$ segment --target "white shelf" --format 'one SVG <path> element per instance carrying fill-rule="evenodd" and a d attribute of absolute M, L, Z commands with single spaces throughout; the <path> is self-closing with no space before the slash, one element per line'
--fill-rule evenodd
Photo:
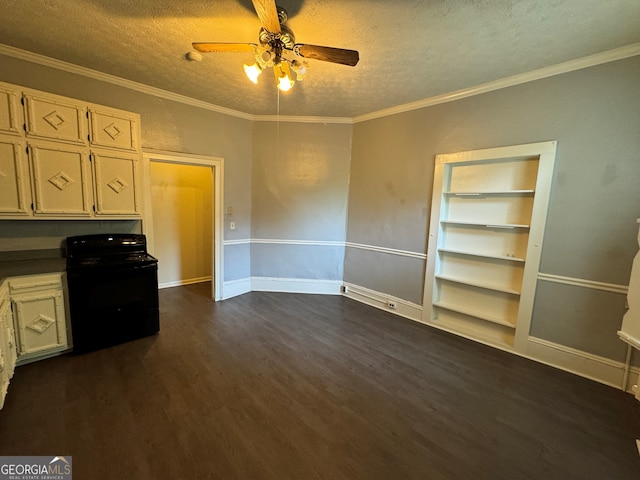
<path fill-rule="evenodd" d="M 477 227 L 482 227 L 492 229 L 502 229 L 506 230 L 521 229 L 529 229 L 529 225 L 523 224 L 497 224 L 482 222 L 478 222 L 458 221 L 452 220 L 446 219 L 448 220 L 441 220 L 441 224 L 448 225 L 457 225 Z"/>
<path fill-rule="evenodd" d="M 501 325 L 489 324 L 495 328 L 504 329 L 504 332 L 496 331 L 489 331 L 485 328 L 478 328 L 462 323 L 448 319 L 437 318 L 432 324 L 434 327 L 478 342 L 505 350 L 512 351 L 514 344 L 514 331 Z"/>
<path fill-rule="evenodd" d="M 467 197 L 497 196 L 508 196 L 513 195 L 517 196 L 524 195 L 533 195 L 535 192 L 535 190 L 506 190 L 502 191 L 487 191 L 465 192 L 455 192 L 451 191 L 442 193 L 446 196 Z"/>
<path fill-rule="evenodd" d="M 480 281 L 476 281 L 464 278 L 451 276 L 447 275 L 435 275 L 435 278 L 442 280 L 453 282 L 457 283 L 481 288 L 505 293 L 515 295 L 520 295 L 519 291 L 513 289 L 507 288 L 503 286 Z"/>
<path fill-rule="evenodd" d="M 455 249 L 439 248 L 437 252 L 470 256 L 482 258 L 502 260 L 521 263 L 525 262 L 524 258 L 496 255 L 487 254 L 475 252 L 459 250 Z"/>
<path fill-rule="evenodd" d="M 540 261 L 540 247 L 546 214 L 556 146 L 555 142 L 540 143 L 437 155 L 435 165 L 424 295 L 425 317 L 436 326 L 487 343 L 519 349 L 526 349 L 536 288 L 535 280 Z"/>
<path fill-rule="evenodd" d="M 515 329 L 515 325 L 507 320 L 503 318 L 488 314 L 484 312 L 480 312 L 475 310 L 441 302 L 436 302 L 432 304 L 434 307 L 441 308 L 451 311 L 459 313 L 472 317 L 483 320 L 513 329 Z"/>

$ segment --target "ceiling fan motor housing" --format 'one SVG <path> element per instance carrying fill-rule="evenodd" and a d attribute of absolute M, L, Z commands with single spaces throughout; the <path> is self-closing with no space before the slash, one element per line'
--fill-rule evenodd
<path fill-rule="evenodd" d="M 281 33 L 272 33 L 268 31 L 263 27 L 260 29 L 259 36 L 259 42 L 263 45 L 269 45 L 274 49 L 278 48 L 292 50 L 295 44 L 295 37 L 293 31 L 288 27 L 284 25 L 281 25 Z"/>

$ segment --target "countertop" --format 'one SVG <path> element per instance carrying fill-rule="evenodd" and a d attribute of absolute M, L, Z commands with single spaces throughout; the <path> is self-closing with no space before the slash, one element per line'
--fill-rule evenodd
<path fill-rule="evenodd" d="M 0 283 L 9 277 L 39 274 L 64 272 L 66 269 L 66 260 L 62 255 L 61 250 L 29 250 L 31 251 L 9 252 L 0 252 Z"/>

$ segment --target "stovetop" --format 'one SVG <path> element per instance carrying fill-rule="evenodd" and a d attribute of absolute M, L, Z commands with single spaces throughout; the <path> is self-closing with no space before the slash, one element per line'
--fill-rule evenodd
<path fill-rule="evenodd" d="M 106 268 L 120 266 L 136 266 L 152 264 L 158 261 L 146 251 L 146 236 L 137 234 L 99 234 L 71 237 L 67 238 L 67 269 L 86 268 Z"/>

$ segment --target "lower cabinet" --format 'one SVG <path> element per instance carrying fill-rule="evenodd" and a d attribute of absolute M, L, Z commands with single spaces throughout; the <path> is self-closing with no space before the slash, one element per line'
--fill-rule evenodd
<path fill-rule="evenodd" d="M 5 281 L 5 283 L 0 284 L 0 409 L 3 407 L 8 388 L 9 382 L 13 375 L 17 355 L 13 325 L 13 319 L 12 315 L 8 288 Z"/>
<path fill-rule="evenodd" d="M 11 301 L 13 305 L 13 311 L 18 360 L 19 364 L 49 356 L 67 349 L 67 331 L 62 280 L 62 274 L 48 274 L 9 278 Z"/>
<path fill-rule="evenodd" d="M 8 389 L 9 382 L 13 376 L 15 366 L 51 356 L 68 349 L 66 320 L 62 273 L 11 277 L 0 283 L 0 410 L 3 406 Z"/>

